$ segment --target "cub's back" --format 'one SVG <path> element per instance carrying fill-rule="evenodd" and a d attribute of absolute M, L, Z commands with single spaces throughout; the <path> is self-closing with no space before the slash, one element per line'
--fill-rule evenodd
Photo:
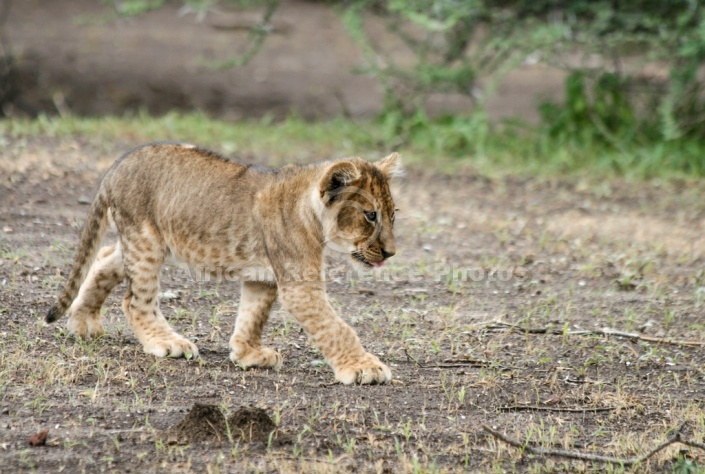
<path fill-rule="evenodd" d="M 208 218 L 227 210 L 228 213 L 240 214 L 251 208 L 255 193 L 270 180 L 271 172 L 265 168 L 239 163 L 207 150 L 190 145 L 171 143 L 157 143 L 143 146 L 129 152 L 119 159 L 107 173 L 104 182 L 109 204 L 114 213 L 118 212 L 130 220 L 142 220 L 149 217 L 153 220 L 168 214 L 172 218 Z"/>

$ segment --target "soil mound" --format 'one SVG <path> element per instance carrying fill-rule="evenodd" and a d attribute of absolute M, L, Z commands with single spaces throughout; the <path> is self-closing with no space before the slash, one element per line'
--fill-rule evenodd
<path fill-rule="evenodd" d="M 181 445 L 204 442 L 212 442 L 221 443 L 229 441 L 260 442 L 267 442 L 271 433 L 276 430 L 276 425 L 263 409 L 257 408 L 240 408 L 227 419 L 220 409 L 214 405 L 200 404 L 196 403 L 188 414 L 180 421 L 166 431 L 165 436 L 168 444 L 177 444 Z"/>
<path fill-rule="evenodd" d="M 265 411 L 259 408 L 240 408 L 228 418 L 228 424 L 232 433 L 234 438 L 240 437 L 241 440 L 252 442 L 267 442 L 271 433 L 276 429 L 276 425 L 267 414 Z"/>
<path fill-rule="evenodd" d="M 166 437 L 169 444 L 186 444 L 210 441 L 224 442 L 228 439 L 227 434 L 226 418 L 218 407 L 211 405 L 200 404 L 196 403 L 186 417 L 167 430 Z"/>

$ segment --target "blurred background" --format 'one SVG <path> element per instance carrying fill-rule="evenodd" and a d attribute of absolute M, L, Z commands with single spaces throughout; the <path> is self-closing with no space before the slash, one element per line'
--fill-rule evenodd
<path fill-rule="evenodd" d="M 162 117 L 169 114 L 197 114 L 209 119 L 259 121 L 267 123 L 346 121 L 365 131 L 360 148 L 411 149 L 411 154 L 453 163 L 465 160 L 469 166 L 572 172 L 590 166 L 606 173 L 635 174 L 647 177 L 670 173 L 701 176 L 704 172 L 705 103 L 702 90 L 705 29 L 702 1 L 688 1 L 426 0 L 359 0 L 337 1 L 267 0 L 0 0 L 0 111 L 12 121 L 38 117 Z"/>

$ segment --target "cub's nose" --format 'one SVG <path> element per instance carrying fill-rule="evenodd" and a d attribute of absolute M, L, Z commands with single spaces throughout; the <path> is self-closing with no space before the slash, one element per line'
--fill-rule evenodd
<path fill-rule="evenodd" d="M 396 251 L 392 249 L 392 250 L 381 249 L 381 252 L 384 260 L 391 257 L 395 255 Z"/>

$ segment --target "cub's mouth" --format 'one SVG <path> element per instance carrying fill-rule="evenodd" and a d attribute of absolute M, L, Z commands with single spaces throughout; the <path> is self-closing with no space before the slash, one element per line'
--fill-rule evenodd
<path fill-rule="evenodd" d="M 386 261 L 383 259 L 379 261 L 372 262 L 365 259 L 363 255 L 358 251 L 354 251 L 350 254 L 353 260 L 360 262 L 368 267 L 382 267 Z"/>

